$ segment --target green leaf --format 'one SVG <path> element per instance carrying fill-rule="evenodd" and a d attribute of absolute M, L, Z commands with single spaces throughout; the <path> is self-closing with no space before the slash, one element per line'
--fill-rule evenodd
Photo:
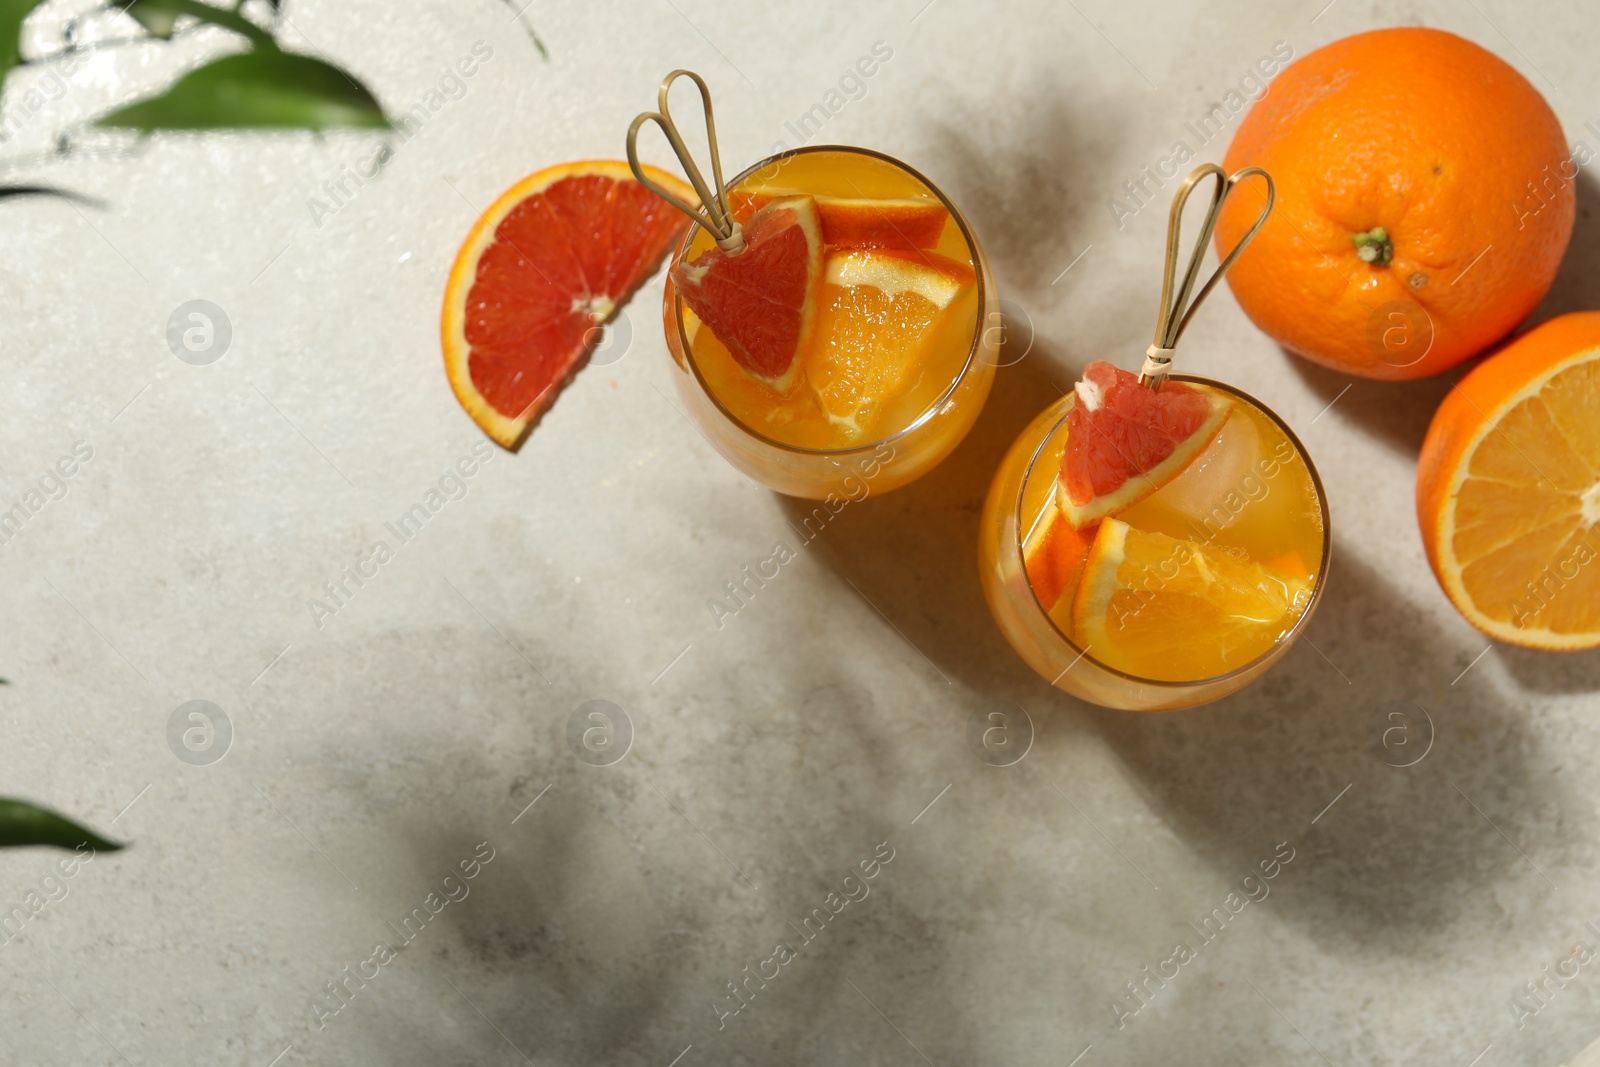
<path fill-rule="evenodd" d="M 0 84 L 2 86 L 8 71 L 20 61 L 20 40 L 22 25 L 25 19 L 43 0 L 0 0 Z"/>
<path fill-rule="evenodd" d="M 160 95 L 129 105 L 99 119 L 97 125 L 150 131 L 155 129 L 300 128 L 316 130 L 332 127 L 388 128 L 390 124 L 372 94 L 344 70 L 308 56 L 272 50 L 254 50 L 225 57 L 190 72 Z"/>
<path fill-rule="evenodd" d="M 59 815 L 23 801 L 0 798 L 0 846 L 21 846 L 46 845 L 71 850 L 85 844 L 98 851 L 115 851 L 125 847 L 100 837 L 89 830 Z"/>
<path fill-rule="evenodd" d="M 187 16 L 231 30 L 248 38 L 259 47 L 275 49 L 276 45 L 270 33 L 233 10 L 217 7 L 195 0 L 114 0 L 113 6 L 125 12 L 138 21 L 152 36 L 170 39 L 178 17 Z M 0 2 L 15 2 L 15 0 L 0 0 Z"/>

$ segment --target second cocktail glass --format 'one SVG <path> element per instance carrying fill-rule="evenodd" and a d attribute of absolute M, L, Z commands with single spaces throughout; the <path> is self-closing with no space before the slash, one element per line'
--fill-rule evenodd
<path fill-rule="evenodd" d="M 996 473 L 981 519 L 978 565 L 990 611 L 1016 652 L 1051 685 L 1084 699 L 1121 710 L 1150 711 L 1191 707 L 1232 693 L 1267 671 L 1303 632 L 1326 584 L 1331 546 L 1327 500 L 1312 461 L 1285 423 L 1251 396 L 1218 382 L 1169 374 L 1175 346 L 1195 310 L 1271 214 L 1272 179 L 1257 167 L 1230 176 L 1211 163 L 1194 170 L 1180 188 L 1170 213 L 1166 272 L 1155 338 L 1137 375 L 1096 360 L 1073 389 L 1036 418 L 1015 442 Z M 1268 192 L 1260 218 L 1196 295 L 1193 288 L 1222 203 L 1241 181 L 1260 176 Z M 1208 176 L 1217 179 L 1210 207 L 1181 284 L 1175 282 L 1183 207 L 1194 188 Z"/>
<path fill-rule="evenodd" d="M 1307 626 L 1325 585 L 1331 552 L 1328 508 L 1319 475 L 1301 442 L 1279 418 L 1252 397 L 1215 381 L 1174 375 L 1179 383 L 1227 398 L 1233 411 L 1212 445 L 1162 489 L 1104 522 L 1121 523 L 1123 565 L 1134 556 L 1127 541 L 1139 536 L 1152 557 L 1102 605 L 1076 595 L 1086 575 L 1068 575 L 1049 561 L 1051 539 L 1075 536 L 1059 523 L 1052 501 L 1067 439 L 1068 416 L 1079 397 L 1071 392 L 1036 418 L 1012 445 L 995 476 L 980 522 L 979 566 L 982 584 L 993 615 L 1011 645 L 1035 672 L 1063 691 L 1097 704 L 1130 711 L 1176 710 L 1219 699 L 1251 683 L 1281 658 Z M 1202 566 L 1235 563 L 1236 610 L 1249 619 L 1234 633 L 1194 632 L 1166 647 L 1151 647 L 1150 634 L 1167 600 L 1186 595 L 1184 569 L 1191 559 Z M 1250 588 L 1263 583 L 1264 596 Z"/>

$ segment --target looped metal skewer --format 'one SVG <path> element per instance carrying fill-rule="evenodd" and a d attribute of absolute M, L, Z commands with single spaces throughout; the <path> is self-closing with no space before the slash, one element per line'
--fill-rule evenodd
<path fill-rule="evenodd" d="M 1260 167 L 1245 167 L 1231 175 L 1215 164 L 1207 163 L 1193 170 L 1176 192 L 1170 211 L 1164 280 L 1154 342 L 1149 348 L 1140 375 L 1140 382 L 1153 390 L 1159 389 L 1169 371 L 1176 345 L 1194 313 L 1266 222 L 1275 204 L 1275 187 L 1270 175 Z M 1225 200 L 1243 179 L 1257 175 L 1262 176 L 1267 188 L 1266 203 L 1260 215 L 1191 301 L 1190 296 Z M 1182 214 L 1191 193 L 1207 176 L 1215 176 L 1216 182 L 1203 224 L 1175 299 L 1173 293 L 1181 236 Z"/>
<path fill-rule="evenodd" d="M 704 80 L 692 71 L 677 69 L 665 77 L 658 90 L 658 111 L 639 114 L 630 125 L 627 136 L 627 158 L 635 178 L 653 193 L 687 215 L 715 237 L 719 246 L 731 254 L 738 254 L 746 248 L 739 223 L 733 219 L 727 200 L 727 191 L 722 174 L 710 92 Z M 637 140 L 640 129 L 647 122 L 655 122 L 664 133 L 691 183 L 700 197 L 701 207 L 692 206 L 647 177 L 638 159 Z M 683 76 L 693 79 L 701 96 L 715 186 L 708 185 L 702 172 L 695 163 L 670 114 L 668 103 L 669 90 L 676 79 Z"/>

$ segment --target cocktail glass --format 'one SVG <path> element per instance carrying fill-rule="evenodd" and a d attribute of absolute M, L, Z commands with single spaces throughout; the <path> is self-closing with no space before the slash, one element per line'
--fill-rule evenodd
<path fill-rule="evenodd" d="M 1328 507 L 1319 475 L 1299 439 L 1271 410 L 1233 387 L 1201 378 L 1173 375 L 1171 379 L 1225 394 L 1236 407 L 1217 444 L 1170 484 L 1116 517 L 1142 529 L 1150 529 L 1254 560 L 1277 560 L 1294 554 L 1310 592 L 1283 621 L 1282 629 L 1268 647 L 1241 663 L 1217 658 L 1217 670 L 1187 678 L 1146 678 L 1104 663 L 1074 635 L 1067 604 L 1045 606 L 1028 572 L 1024 554 L 1041 518 L 1048 520 L 1075 393 L 1069 393 L 1035 419 L 1012 445 L 993 480 L 980 521 L 979 569 L 990 610 L 1011 645 L 1036 673 L 1064 692 L 1100 705 L 1130 711 L 1176 710 L 1219 699 L 1255 680 L 1283 656 L 1307 626 L 1325 586 L 1331 551 Z M 1204 659 L 1207 634 L 1195 634 L 1196 658 Z"/>
<path fill-rule="evenodd" d="M 1107 707 L 1140 711 L 1180 709 L 1218 699 L 1248 684 L 1281 658 L 1307 626 L 1325 585 L 1330 555 L 1328 506 L 1320 479 L 1303 446 L 1282 420 L 1252 397 L 1223 383 L 1169 373 L 1176 346 L 1196 310 L 1270 216 L 1275 196 L 1271 177 L 1258 167 L 1231 174 L 1205 163 L 1180 184 L 1169 215 L 1166 266 L 1155 334 L 1138 377 L 1103 364 L 1033 421 L 1008 451 L 991 486 L 980 523 L 979 568 L 990 610 L 1008 640 L 1030 666 L 1057 688 Z M 1198 273 L 1225 198 L 1247 179 L 1260 178 L 1267 194 L 1256 222 L 1196 294 Z M 1177 274 L 1183 210 L 1192 191 L 1207 178 L 1216 179 L 1208 212 L 1180 283 Z M 1183 412 L 1193 410 L 1197 392 L 1211 416 L 1197 427 Z"/>
<path fill-rule="evenodd" d="M 950 218 L 934 252 L 972 267 L 977 279 L 963 306 L 944 317 L 923 366 L 921 380 L 885 411 L 873 440 L 843 447 L 806 446 L 803 433 L 775 431 L 734 413 L 757 406 L 737 393 L 761 389 L 747 379 L 684 303 L 668 276 L 663 307 L 666 340 L 675 363 L 673 382 L 691 420 L 719 453 L 751 479 L 783 494 L 811 498 L 857 493 L 863 483 L 872 492 L 885 492 L 916 479 L 943 460 L 969 432 L 990 390 L 1003 334 L 993 273 L 983 248 L 959 210 L 926 178 L 899 160 L 868 149 L 840 146 L 815 146 L 788 151 L 761 161 L 728 182 L 731 196 L 766 187 L 832 197 L 886 199 L 933 197 L 947 209 Z M 692 259 L 714 244 L 712 235 L 697 226 L 687 234 L 672 261 Z"/>
<path fill-rule="evenodd" d="M 629 157 L 638 180 L 695 220 L 672 259 L 663 304 L 665 334 L 675 367 L 673 382 L 689 419 L 718 452 L 749 478 L 787 495 L 823 499 L 887 491 L 923 475 L 952 451 L 972 426 L 989 392 L 1004 331 L 992 269 L 967 221 L 943 193 L 910 166 L 879 152 L 846 146 L 810 146 L 772 155 L 723 183 L 709 90 L 698 74 L 675 70 L 658 89 L 658 111 L 636 117 L 628 136 Z M 781 211 L 792 197 L 809 198 L 818 217 L 827 268 L 812 293 L 812 321 L 844 323 L 843 333 L 803 328 L 794 350 L 805 380 L 763 378 L 739 365 L 723 338 L 694 314 L 673 279 L 677 269 L 704 270 L 705 254 L 717 247 L 729 263 L 747 249 L 740 227 L 764 203 L 778 201 Z M 661 127 L 701 200 L 688 204 L 650 181 L 638 164 L 637 133 L 649 121 Z M 694 162 L 668 110 L 669 89 L 678 77 L 689 77 L 701 92 L 713 180 L 708 180 Z M 870 308 L 855 298 L 870 291 L 882 299 Z M 907 308 L 927 308 L 918 319 Z M 812 375 L 832 375 L 821 384 Z"/>

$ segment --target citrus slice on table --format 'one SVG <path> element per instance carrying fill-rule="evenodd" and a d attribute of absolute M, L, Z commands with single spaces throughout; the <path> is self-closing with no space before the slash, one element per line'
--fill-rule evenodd
<path fill-rule="evenodd" d="M 946 313 L 975 281 L 972 266 L 931 252 L 880 249 L 830 252 L 827 259 L 813 342 L 806 359 L 807 376 L 826 416 L 849 442 L 862 440 L 876 428 L 885 405 L 916 383 L 932 342 L 938 336 Z"/>
<path fill-rule="evenodd" d="M 1522 335 L 1467 374 L 1441 403 L 1427 434 L 1418 464 L 1417 505 L 1424 547 L 1442 588 L 1465 618 L 1489 636 L 1523 646 L 1554 650 L 1600 647 L 1600 311 L 1559 316 Z"/>
<path fill-rule="evenodd" d="M 691 261 L 681 261 L 672 269 L 672 280 L 686 305 L 731 353 L 744 371 L 782 393 L 789 393 L 798 377 L 801 353 L 811 332 L 815 293 L 821 272 L 823 251 L 814 204 L 810 197 L 802 196 L 772 201 L 741 224 L 745 247 L 735 254 L 713 246 Z"/>
<path fill-rule="evenodd" d="M 917 197 L 877 199 L 813 195 L 817 208 L 823 242 L 830 247 L 859 248 L 931 249 L 937 245 L 950 214 L 938 199 Z M 769 187 L 729 191 L 729 205 L 736 219 L 742 219 L 776 199 L 807 195 L 797 190 Z"/>
<path fill-rule="evenodd" d="M 1036 596 L 1047 612 L 1053 610 L 1059 602 L 1072 600 L 1096 532 L 1093 528 L 1084 531 L 1076 530 L 1053 503 L 1048 503 L 1025 538 L 1023 546 L 1024 568 Z"/>
<path fill-rule="evenodd" d="M 1155 391 L 1139 383 L 1138 376 L 1102 361 L 1094 361 L 1086 368 L 1068 417 L 1068 438 L 1062 461 L 1057 503 L 1075 527 L 1080 529 L 1144 499 L 1175 478 L 1212 442 L 1232 410 L 1231 400 L 1220 394 L 1168 379 Z"/>
<path fill-rule="evenodd" d="M 458 400 L 479 426 L 502 446 L 514 449 L 578 364 L 602 337 L 599 328 L 651 272 L 688 226 L 687 219 L 636 181 L 625 161 L 586 161 L 547 167 L 513 186 L 479 217 L 459 250 L 446 287 L 441 328 L 445 368 Z M 652 179 L 693 204 L 697 198 L 685 183 L 653 167 L 644 168 Z"/>
<path fill-rule="evenodd" d="M 1149 679 L 1187 681 L 1214 677 L 1249 663 L 1270 649 L 1301 616 L 1311 588 L 1304 578 L 1276 571 L 1214 547 L 1132 527 L 1109 517 L 1101 523 L 1089 553 L 1073 604 L 1072 619 L 1077 640 L 1094 658 L 1118 670 Z"/>

